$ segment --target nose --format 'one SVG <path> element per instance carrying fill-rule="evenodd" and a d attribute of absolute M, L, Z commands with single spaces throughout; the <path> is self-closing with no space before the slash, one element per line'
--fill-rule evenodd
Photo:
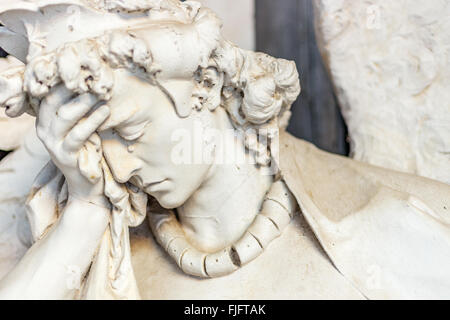
<path fill-rule="evenodd" d="M 117 141 L 112 140 L 108 141 L 103 141 L 103 151 L 105 158 L 114 177 L 117 182 L 121 183 L 125 183 L 129 181 L 131 177 L 137 174 L 142 167 L 142 161 L 128 152 L 127 147 Z"/>
<path fill-rule="evenodd" d="M 120 183 L 125 183 L 129 181 L 131 177 L 135 176 L 139 170 L 141 168 L 140 167 L 133 165 L 131 161 L 127 161 L 129 162 L 121 162 L 120 164 L 116 162 L 112 165 L 112 169 L 110 165 L 110 167 L 113 175 L 116 181 Z"/>

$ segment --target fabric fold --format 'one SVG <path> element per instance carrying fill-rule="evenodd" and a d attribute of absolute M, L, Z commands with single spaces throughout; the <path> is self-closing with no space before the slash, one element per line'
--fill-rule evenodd
<path fill-rule="evenodd" d="M 280 166 L 282 175 L 289 188 L 297 199 L 304 215 L 319 241 L 338 270 L 349 280 L 369 299 L 441 299 L 450 297 L 450 215 L 447 211 L 450 207 L 450 187 L 443 183 L 370 165 L 321 151 L 312 145 L 291 136 L 287 133 L 282 133 L 280 139 Z"/>
<path fill-rule="evenodd" d="M 131 262 L 131 254 L 129 234 L 129 227 L 139 226 L 146 218 L 147 195 L 135 189 L 128 188 L 126 185 L 118 184 L 114 179 L 103 158 L 102 167 L 104 173 L 105 187 L 105 194 L 109 199 L 112 205 L 109 227 L 104 234 L 93 262 L 80 291 L 77 296 L 82 299 L 141 299 L 136 282 Z M 27 213 L 30 223 L 34 241 L 41 239 L 54 223 L 58 221 L 63 213 L 67 198 L 67 187 L 64 177 L 57 167 L 50 161 L 39 174 L 36 179 L 27 202 Z"/>

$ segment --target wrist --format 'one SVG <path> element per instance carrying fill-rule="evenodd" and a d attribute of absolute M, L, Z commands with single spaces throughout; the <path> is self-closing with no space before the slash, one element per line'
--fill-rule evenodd
<path fill-rule="evenodd" d="M 97 208 L 103 209 L 109 211 L 111 210 L 111 204 L 107 197 L 103 195 L 91 196 L 82 196 L 72 192 L 69 192 L 68 203 L 70 202 L 75 203 L 77 202 L 85 205 L 99 207 Z"/>
<path fill-rule="evenodd" d="M 93 237 L 95 238 L 103 233 L 109 222 L 110 216 L 110 207 L 89 201 L 83 200 L 76 198 L 71 195 L 69 198 L 63 214 L 58 229 L 64 230 L 64 233 L 73 234 L 78 238 L 78 237 L 83 234 L 89 239 Z"/>
<path fill-rule="evenodd" d="M 110 203 L 108 199 L 104 194 L 103 180 L 101 183 L 92 184 L 83 177 L 83 179 L 79 180 L 67 180 L 69 198 L 82 202 L 85 202 L 102 207 L 110 208 Z"/>

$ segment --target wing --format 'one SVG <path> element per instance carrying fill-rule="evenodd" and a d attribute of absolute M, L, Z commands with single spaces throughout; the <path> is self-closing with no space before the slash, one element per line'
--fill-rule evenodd
<path fill-rule="evenodd" d="M 446 184 L 420 177 L 376 167 L 350 159 L 330 154 L 319 150 L 310 144 L 283 133 L 280 144 L 280 168 L 285 181 L 297 199 L 304 215 L 321 244 L 338 270 L 360 290 L 366 297 L 375 299 L 448 298 L 450 293 L 450 187 Z"/>
<path fill-rule="evenodd" d="M 376 0 L 358 1 L 346 0 L 340 1 L 318 0 L 313 2 L 315 9 L 316 36 L 325 64 L 329 70 L 342 111 L 348 126 L 353 158 L 375 165 L 423 176 L 450 184 L 450 71 L 449 65 L 450 47 L 450 2 L 438 0 L 422 1 L 413 4 L 408 1 L 390 1 Z"/>

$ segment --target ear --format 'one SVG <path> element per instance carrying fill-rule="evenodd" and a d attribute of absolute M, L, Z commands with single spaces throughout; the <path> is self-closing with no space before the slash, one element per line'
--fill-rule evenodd
<path fill-rule="evenodd" d="M 210 111 L 214 111 L 221 103 L 221 95 L 224 82 L 224 74 L 220 72 L 214 67 L 209 67 L 205 69 L 198 69 L 195 75 L 196 85 L 193 92 L 194 107 L 199 110 L 206 106 Z"/>

